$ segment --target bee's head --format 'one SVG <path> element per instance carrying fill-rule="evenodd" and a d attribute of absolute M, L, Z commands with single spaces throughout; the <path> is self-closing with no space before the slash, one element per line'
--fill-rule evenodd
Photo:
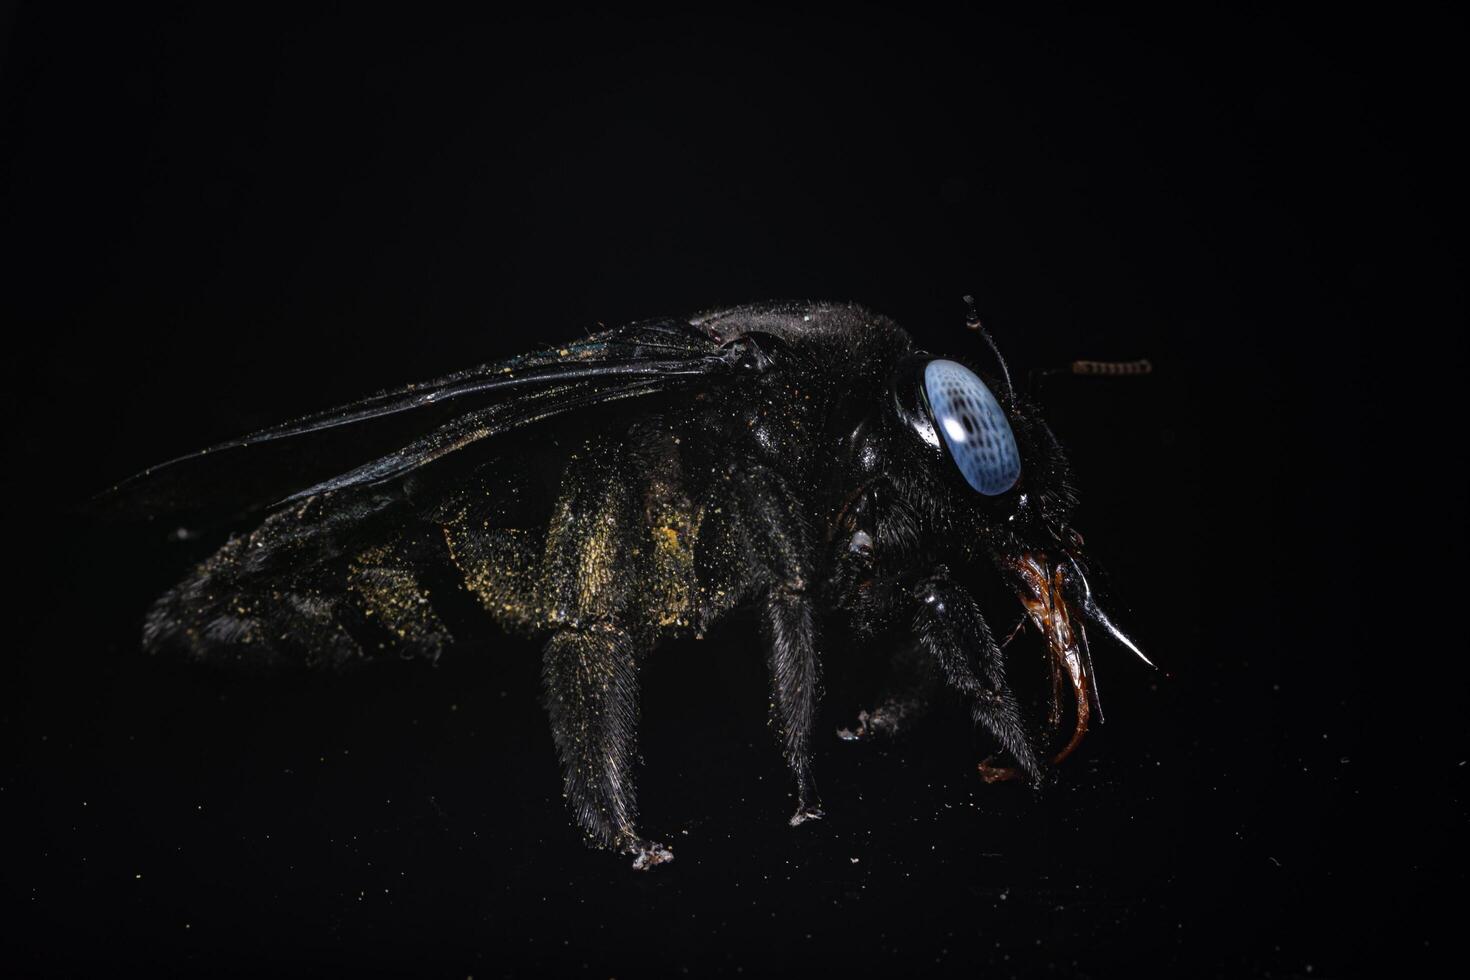
<path fill-rule="evenodd" d="M 1016 390 L 1000 354 L 971 310 L 968 326 L 988 345 L 996 371 L 919 351 L 902 356 L 892 368 L 879 406 L 870 406 L 850 435 L 845 482 L 860 488 L 843 495 L 832 526 L 834 592 L 859 633 L 891 625 L 910 599 L 936 603 L 935 579 L 955 581 L 979 595 L 1013 596 L 1043 639 L 1051 666 L 1052 722 L 1059 722 L 1062 677 L 1070 681 L 1076 700 L 1074 734 L 1055 758 L 1065 757 L 1078 744 L 1097 705 L 1086 626 L 1095 625 L 1142 658 L 1142 654 L 1102 610 L 1093 589 L 1081 537 L 1070 524 L 1077 499 L 1066 457 L 1036 404 Z M 1008 778 L 1017 771 L 981 767 L 987 779 Z M 1142 370 L 1098 370 L 1085 373 L 1147 373 Z M 987 589 L 984 579 L 998 581 L 1001 590 Z M 1124 366 L 1079 361 L 1104 369 Z"/>
<path fill-rule="evenodd" d="M 962 361 L 919 352 L 901 360 L 889 381 L 889 428 L 894 451 L 925 497 L 935 500 L 933 509 L 954 532 L 973 534 L 992 554 L 1051 546 L 1062 537 L 1077 499 L 1065 455 L 1037 406 L 1017 393 L 997 352 L 1000 374 L 986 374 Z"/>
<path fill-rule="evenodd" d="M 1077 498 L 1067 458 L 1037 405 L 1015 389 L 1003 358 L 973 313 L 966 324 L 985 341 L 998 369 L 994 375 L 959 361 L 919 352 L 900 360 L 889 381 L 886 430 L 890 472 L 910 508 L 929 524 L 928 532 L 941 538 L 940 554 L 978 560 L 998 570 L 1054 647 L 1053 652 L 1061 660 L 1077 655 L 1072 622 L 1088 618 L 1143 657 L 1099 607 L 1087 577 L 1089 567 L 1082 549 L 1082 538 L 1070 524 Z"/>

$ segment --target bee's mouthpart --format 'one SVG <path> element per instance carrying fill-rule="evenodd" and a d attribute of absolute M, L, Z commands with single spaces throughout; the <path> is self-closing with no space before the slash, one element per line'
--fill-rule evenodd
<path fill-rule="evenodd" d="M 1070 688 L 1074 722 L 1070 737 L 1051 759 L 1056 764 L 1077 750 L 1095 714 L 1100 723 L 1103 718 L 1086 630 L 1086 620 L 1090 620 L 1152 667 L 1152 662 L 1111 620 L 1098 605 L 1080 563 L 1068 553 L 1058 558 L 1041 552 L 1027 551 L 1016 557 L 1003 558 L 1000 563 L 1011 582 L 1030 622 L 1045 639 L 1051 671 L 1050 706 L 1047 719 L 1050 730 L 1059 729 L 1065 714 L 1065 695 Z M 988 781 L 1010 780 L 1022 774 L 1013 768 L 995 766 L 989 758 L 980 764 L 980 774 Z"/>

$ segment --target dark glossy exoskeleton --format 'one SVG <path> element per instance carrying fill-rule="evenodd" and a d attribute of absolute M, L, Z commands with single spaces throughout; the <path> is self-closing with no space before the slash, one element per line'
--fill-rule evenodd
<path fill-rule="evenodd" d="M 1041 779 L 1044 753 L 1006 678 L 1003 646 L 960 580 L 982 574 L 1002 584 L 1045 638 L 1052 676 L 1051 728 L 1075 721 L 1056 758 L 1072 752 L 1096 709 L 1085 621 L 1128 643 L 1093 600 L 1079 538 L 1068 522 L 1076 497 L 1064 454 L 1034 405 L 1013 388 L 997 352 L 995 374 L 919 351 L 898 325 L 855 304 L 750 305 L 683 319 L 653 320 L 373 398 L 163 464 L 110 490 L 107 498 L 158 513 L 204 502 L 240 512 L 269 508 L 254 530 L 234 536 L 158 601 L 146 618 L 144 645 L 198 658 L 342 665 L 381 654 L 438 657 L 465 614 L 487 614 L 507 629 L 543 637 L 545 697 L 573 816 L 592 841 L 632 856 L 637 869 L 668 861 L 673 853 L 638 831 L 633 778 L 640 664 L 667 636 L 701 635 L 737 606 L 754 605 L 771 680 L 774 721 L 798 794 L 793 826 L 822 815 L 809 761 L 820 687 L 821 623 L 842 616 L 861 635 L 902 627 L 893 691 L 841 736 L 854 739 L 892 734 L 923 706 L 931 687 L 946 685 L 965 698 L 976 722 L 998 742 L 998 757 L 979 764 L 982 777 Z"/>

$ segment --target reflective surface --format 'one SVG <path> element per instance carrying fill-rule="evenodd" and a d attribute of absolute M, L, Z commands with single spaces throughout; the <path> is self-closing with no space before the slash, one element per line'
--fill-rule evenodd
<path fill-rule="evenodd" d="M 925 393 L 935 422 L 957 467 L 972 488 L 988 496 L 995 496 L 1012 489 L 1020 475 L 1021 463 L 1015 439 L 1004 412 L 987 386 L 975 373 L 955 361 L 936 359 L 926 366 L 924 372 Z"/>

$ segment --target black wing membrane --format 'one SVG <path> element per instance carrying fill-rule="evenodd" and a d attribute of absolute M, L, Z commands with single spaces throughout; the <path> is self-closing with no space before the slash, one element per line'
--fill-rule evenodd
<path fill-rule="evenodd" d="M 203 514 L 229 517 L 331 491 L 368 487 L 391 481 L 474 444 L 544 420 L 608 403 L 678 390 L 718 377 L 763 371 L 770 362 L 751 336 L 722 344 L 699 326 L 666 318 L 608 330 L 577 341 L 408 386 L 243 436 L 151 467 L 99 495 L 92 503 L 100 513 L 123 517 L 196 516 Z"/>

